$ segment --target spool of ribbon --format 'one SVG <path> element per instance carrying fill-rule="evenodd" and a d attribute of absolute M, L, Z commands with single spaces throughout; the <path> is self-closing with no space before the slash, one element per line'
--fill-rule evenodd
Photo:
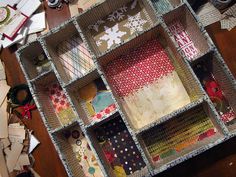
<path fill-rule="evenodd" d="M 62 7 L 62 3 L 61 0 L 48 0 L 48 6 L 52 8 L 61 8 Z"/>
<path fill-rule="evenodd" d="M 233 0 L 211 0 L 211 2 L 215 7 L 219 9 L 223 9 L 227 7 L 232 1 Z"/>

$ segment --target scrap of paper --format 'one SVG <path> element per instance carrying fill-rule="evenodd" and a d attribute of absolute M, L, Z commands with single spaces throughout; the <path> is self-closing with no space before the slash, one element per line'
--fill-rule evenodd
<path fill-rule="evenodd" d="M 0 80 L 5 80 L 6 78 L 4 66 L 0 60 Z"/>
<path fill-rule="evenodd" d="M 36 137 L 34 135 L 30 134 L 30 140 L 29 153 L 33 153 L 32 152 L 40 143 Z"/>
<path fill-rule="evenodd" d="M 229 31 L 233 29 L 236 25 L 236 18 L 232 17 L 229 17 L 229 18 L 221 20 L 220 23 L 221 21 L 221 29 L 227 29 Z"/>
<path fill-rule="evenodd" d="M 223 13 L 223 14 L 228 16 L 232 16 L 236 18 L 236 2 L 235 4 L 228 9 L 228 10 Z"/>
<path fill-rule="evenodd" d="M 213 6 L 209 1 L 208 3 L 207 3 L 200 7 L 198 11 L 197 10 L 197 14 L 204 27 L 214 23 L 218 21 L 219 21 L 225 17 L 225 15 L 221 14 L 219 10 Z"/>

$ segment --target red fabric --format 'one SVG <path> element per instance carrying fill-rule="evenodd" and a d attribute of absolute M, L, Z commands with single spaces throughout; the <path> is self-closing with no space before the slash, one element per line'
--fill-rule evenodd
<path fill-rule="evenodd" d="M 146 85 L 151 83 L 173 71 L 174 69 L 166 53 L 160 44 L 158 40 L 154 39 L 156 40 L 149 41 L 140 47 L 135 50 L 131 51 L 129 54 L 121 56 L 121 57 L 114 60 L 107 65 L 104 69 L 110 83 L 114 88 L 114 89 L 119 96 L 126 96 L 131 93 L 141 88 Z"/>

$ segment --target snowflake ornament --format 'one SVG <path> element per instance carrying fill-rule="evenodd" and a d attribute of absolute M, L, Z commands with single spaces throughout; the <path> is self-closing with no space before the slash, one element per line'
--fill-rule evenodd
<path fill-rule="evenodd" d="M 124 12 L 128 11 L 127 10 L 127 7 L 126 6 L 122 6 L 122 7 L 110 14 L 107 19 L 110 21 L 114 21 L 113 22 L 117 20 L 119 21 L 123 19 L 125 17 Z"/>
<path fill-rule="evenodd" d="M 130 29 L 131 35 L 135 32 L 138 31 L 143 31 L 143 26 L 146 22 L 147 24 L 147 21 L 141 18 L 141 14 L 140 12 L 135 15 L 133 16 L 128 15 L 128 21 L 124 26 Z"/>
<path fill-rule="evenodd" d="M 101 37 L 100 36 L 100 40 L 103 40 L 107 42 L 107 48 L 110 49 L 113 44 L 117 44 L 121 43 L 121 37 L 125 35 L 126 33 L 127 32 L 119 31 L 118 24 L 116 24 L 116 25 L 110 28 L 106 26 L 104 26 L 105 32 L 106 34 Z"/>
<path fill-rule="evenodd" d="M 96 31 L 97 33 L 99 30 L 99 26 L 104 23 L 106 22 L 102 20 L 98 20 L 95 24 L 91 25 L 88 26 L 89 29 L 92 29 Z"/>
<path fill-rule="evenodd" d="M 101 46 L 102 42 L 103 41 L 99 40 L 95 42 L 97 43 L 96 44 L 98 47 Z"/>

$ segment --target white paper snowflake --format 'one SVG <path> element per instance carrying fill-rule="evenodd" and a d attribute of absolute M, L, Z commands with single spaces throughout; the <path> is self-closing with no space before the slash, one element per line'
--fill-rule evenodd
<path fill-rule="evenodd" d="M 141 14 L 139 11 L 139 13 L 133 16 L 128 15 L 128 21 L 124 26 L 130 29 L 131 34 L 132 34 L 137 31 L 143 31 L 143 26 L 147 21 L 141 18 Z"/>
<path fill-rule="evenodd" d="M 88 26 L 89 29 L 92 29 L 96 31 L 97 33 L 99 30 L 99 26 L 104 23 L 106 22 L 102 20 L 98 20 L 95 24 L 91 25 Z"/>
<path fill-rule="evenodd" d="M 98 47 L 101 46 L 102 41 L 101 40 L 97 40 L 99 41 L 96 41 L 96 44 Z"/>
<path fill-rule="evenodd" d="M 116 24 L 116 25 L 110 28 L 106 26 L 104 26 L 105 32 L 106 34 L 101 37 L 100 36 L 100 40 L 103 40 L 107 42 L 107 47 L 108 49 L 112 47 L 111 46 L 114 44 L 118 44 L 121 43 L 121 37 L 125 35 L 126 33 L 127 32 L 119 31 L 118 24 Z"/>
<path fill-rule="evenodd" d="M 114 22 L 114 21 L 118 20 L 119 21 L 123 19 L 125 17 L 124 12 L 128 11 L 127 10 L 127 7 L 126 6 L 122 6 L 122 7 L 118 9 L 109 15 L 107 19 Z"/>

